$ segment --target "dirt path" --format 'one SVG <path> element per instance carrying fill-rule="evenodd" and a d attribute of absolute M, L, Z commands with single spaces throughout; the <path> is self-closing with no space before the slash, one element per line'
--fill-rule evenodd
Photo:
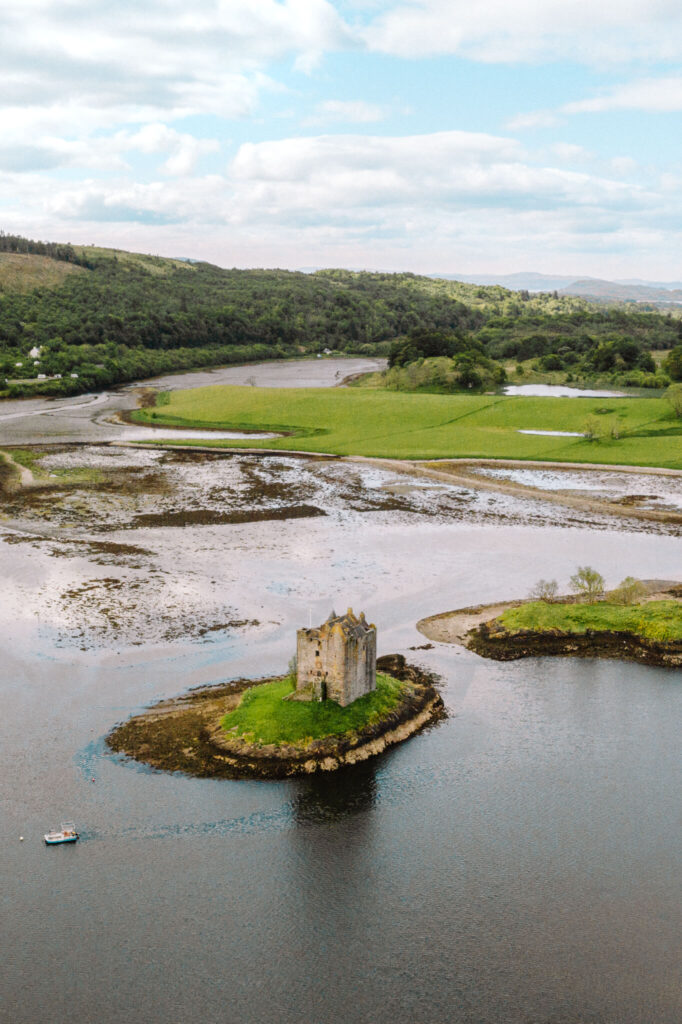
<path fill-rule="evenodd" d="M 31 470 L 16 462 L 8 452 L 4 451 L 0 451 L 0 456 L 4 461 L 5 465 L 10 467 L 10 471 L 14 471 L 4 481 L 0 480 L 0 489 L 10 493 L 33 486 L 35 482 L 34 475 Z"/>

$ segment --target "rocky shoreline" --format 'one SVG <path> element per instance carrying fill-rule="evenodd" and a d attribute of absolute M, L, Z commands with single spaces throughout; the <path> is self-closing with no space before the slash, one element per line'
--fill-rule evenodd
<path fill-rule="evenodd" d="M 583 633 L 547 632 L 524 630 L 512 633 L 489 623 L 484 623 L 470 632 L 466 646 L 477 654 L 499 661 L 515 660 L 526 657 L 567 656 L 590 658 L 604 658 L 638 662 L 654 666 L 671 667 L 682 667 L 682 641 L 655 641 L 633 633 L 599 630 L 587 630 Z"/>
<path fill-rule="evenodd" d="M 105 740 L 112 751 L 161 770 L 182 772 L 199 777 L 278 779 L 335 770 L 364 761 L 403 741 L 446 714 L 432 676 L 406 662 L 402 655 L 391 655 L 378 659 L 377 669 L 407 683 L 403 702 L 382 720 L 357 732 L 315 740 L 306 746 L 259 746 L 227 735 L 220 725 L 222 716 L 237 706 L 244 691 L 269 680 L 244 680 L 196 690 L 177 698 L 160 703 L 114 728 Z"/>

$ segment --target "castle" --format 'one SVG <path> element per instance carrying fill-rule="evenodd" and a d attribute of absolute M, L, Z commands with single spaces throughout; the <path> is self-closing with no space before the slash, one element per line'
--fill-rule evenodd
<path fill-rule="evenodd" d="M 297 688 L 292 697 L 298 700 L 319 700 L 330 699 L 345 707 L 357 699 L 373 691 L 376 687 L 376 626 L 367 623 L 363 612 L 357 618 L 350 607 L 345 615 L 338 617 L 334 611 L 320 627 L 297 630 Z"/>

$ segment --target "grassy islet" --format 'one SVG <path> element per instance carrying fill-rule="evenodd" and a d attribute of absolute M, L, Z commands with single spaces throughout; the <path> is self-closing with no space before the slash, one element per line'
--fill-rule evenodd
<path fill-rule="evenodd" d="M 313 740 L 356 732 L 377 722 L 400 705 L 406 690 L 406 684 L 388 675 L 377 674 L 377 689 L 344 708 L 330 700 L 319 702 L 301 702 L 283 700 L 296 687 L 291 677 L 261 684 L 245 692 L 238 707 L 224 716 L 220 723 L 228 734 L 250 743 L 265 745 L 274 744 L 306 745 Z"/>

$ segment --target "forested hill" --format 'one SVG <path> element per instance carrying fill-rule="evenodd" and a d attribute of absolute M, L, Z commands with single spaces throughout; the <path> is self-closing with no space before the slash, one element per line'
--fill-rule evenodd
<path fill-rule="evenodd" d="M 476 342 L 494 359 L 513 358 L 524 347 L 539 356 L 561 347 L 591 344 L 590 338 L 627 335 L 643 348 L 670 348 L 678 342 L 678 322 L 659 315 L 599 309 L 582 299 L 548 294 L 538 295 L 403 274 L 362 273 L 334 270 L 306 274 L 279 270 L 227 270 L 205 263 L 161 258 L 114 250 L 39 242 L 0 233 L 0 386 L 3 394 L 72 393 L 180 369 L 270 358 L 282 358 L 325 350 L 372 355 L 388 354 L 392 342 L 417 330 L 445 331 Z"/>

